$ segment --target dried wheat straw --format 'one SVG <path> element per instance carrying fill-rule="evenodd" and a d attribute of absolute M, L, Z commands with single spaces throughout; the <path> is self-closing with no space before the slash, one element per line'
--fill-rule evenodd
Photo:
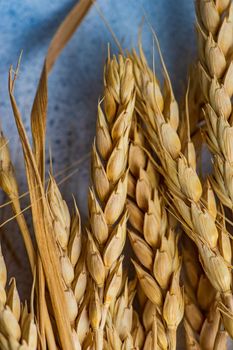
<path fill-rule="evenodd" d="M 108 58 L 105 68 L 104 77 L 104 112 L 99 102 L 96 132 L 96 138 L 94 142 L 92 153 L 92 187 L 89 192 L 89 214 L 90 230 L 88 230 L 87 255 L 87 266 L 98 293 L 101 311 L 101 316 L 99 320 L 97 329 L 94 329 L 96 340 L 96 350 L 103 349 L 103 332 L 109 306 L 116 297 L 121 285 L 122 277 L 122 259 L 121 254 L 125 243 L 126 231 L 127 213 L 125 207 L 127 191 L 127 179 L 128 175 L 127 168 L 129 137 L 129 133 L 134 106 L 135 97 L 134 90 L 134 82 L 132 68 L 132 62 L 120 55 L 117 62 L 116 56 L 112 59 Z"/>
<path fill-rule="evenodd" d="M 10 200 L 14 214 L 16 215 L 16 220 L 20 229 L 24 242 L 28 256 L 32 272 L 33 274 L 36 264 L 35 252 L 29 230 L 23 213 L 21 210 L 20 198 L 18 190 L 18 185 L 10 155 L 10 152 L 7 139 L 5 137 L 2 131 L 0 133 L 0 158 L 1 162 L 0 171 L 0 186 L 6 194 Z M 47 306 L 43 305 L 44 307 L 41 316 L 39 310 L 36 310 L 39 314 L 38 320 L 39 319 L 43 318 L 43 322 L 45 325 L 47 342 L 50 349 L 55 349 L 56 345 L 48 311 Z M 40 327 L 41 343 L 43 343 L 43 334 L 44 330 Z M 39 304 L 42 304 L 40 299 Z M 38 295 L 38 289 L 37 292 Z"/>

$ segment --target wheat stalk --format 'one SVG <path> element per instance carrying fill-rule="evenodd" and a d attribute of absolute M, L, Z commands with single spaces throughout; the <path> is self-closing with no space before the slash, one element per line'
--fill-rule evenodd
<path fill-rule="evenodd" d="M 109 305 L 115 299 L 121 285 L 122 275 L 122 257 L 120 257 L 125 243 L 126 233 L 127 212 L 125 206 L 127 191 L 127 163 L 128 155 L 129 133 L 134 105 L 135 98 L 134 93 L 134 82 L 132 70 L 132 62 L 119 55 L 118 62 L 115 56 L 111 60 L 109 56 L 105 66 L 104 79 L 104 112 L 99 102 L 96 132 L 96 138 L 93 146 L 92 155 L 92 187 L 89 192 L 89 214 L 90 230 L 88 230 L 87 255 L 87 266 L 99 295 L 101 311 L 101 316 L 98 324 L 94 330 L 96 338 L 96 349 L 103 349 L 103 332 Z"/>
<path fill-rule="evenodd" d="M 132 141 L 129 152 L 129 179 L 128 202 L 127 206 L 129 213 L 129 222 L 132 228 L 129 232 L 129 236 L 132 247 L 141 265 L 136 262 L 134 264 L 139 281 L 144 292 L 148 299 L 159 308 L 163 319 L 167 327 L 168 333 L 168 337 L 171 349 L 176 349 L 176 330 L 183 316 L 183 312 L 184 306 L 183 301 L 182 290 L 179 285 L 181 262 L 178 251 L 178 238 L 169 224 L 167 215 L 163 199 L 159 192 L 159 176 L 156 172 L 155 168 L 142 148 L 146 148 L 146 143 L 142 131 L 135 121 L 132 134 Z"/>
<path fill-rule="evenodd" d="M 199 67 L 200 83 L 205 100 L 204 114 L 206 122 L 205 138 L 213 156 L 214 171 L 214 175 L 211 179 L 211 183 L 221 203 L 232 210 L 233 206 L 232 177 L 233 170 L 231 153 L 233 145 L 232 130 L 232 105 L 231 100 L 233 93 L 233 86 L 232 82 L 233 74 L 232 54 L 233 46 L 233 4 L 231 0 L 223 1 L 206 1 L 198 0 L 196 4 L 197 22 L 196 26 L 198 35 L 199 59 Z M 233 324 L 232 317 L 223 316 L 224 324 L 229 333 L 233 338 Z M 232 291 L 229 290 L 228 294 L 224 296 L 224 303 L 230 308 L 231 314 L 233 311 L 233 302 Z M 231 264 L 231 247 L 224 248 L 223 257 L 227 252 L 226 260 Z"/>
<path fill-rule="evenodd" d="M 146 86 L 137 78 L 137 108 L 140 115 L 145 122 L 146 132 L 151 145 L 158 156 L 162 166 L 157 165 L 159 170 L 163 175 L 169 191 L 167 198 L 179 219 L 182 223 L 185 231 L 195 242 L 198 247 L 200 258 L 205 272 L 213 287 L 220 293 L 223 302 L 228 311 L 231 312 L 231 306 L 230 301 L 232 297 L 231 288 L 231 284 L 232 278 L 229 266 L 231 255 L 231 249 L 229 236 L 223 224 L 225 222 L 219 223 L 212 209 L 214 198 L 202 198 L 203 189 L 199 178 L 196 172 L 196 159 L 194 147 L 190 139 L 190 137 L 183 152 L 181 148 L 181 141 L 177 132 L 178 123 L 174 123 L 173 105 L 174 107 L 174 96 L 168 75 L 164 65 L 165 77 L 165 99 L 167 106 L 163 112 L 159 107 L 158 98 L 150 86 L 154 85 L 155 77 L 152 81 L 148 72 L 149 68 L 141 48 L 141 54 L 134 62 L 135 76 L 144 77 L 144 82 L 146 75 L 149 82 Z M 225 317 L 230 325 L 232 321 L 230 317 Z M 230 326 L 226 328 L 231 334 Z M 175 120 L 177 122 L 177 114 Z"/>
<path fill-rule="evenodd" d="M 10 280 L 8 292 L 6 289 L 7 275 L 7 271 L 4 259 L 0 248 L 0 348 L 3 350 L 16 350 L 20 348 L 27 350 L 36 350 L 37 346 L 38 338 L 37 329 L 34 318 L 33 308 L 29 314 L 28 310 L 27 305 L 22 306 L 20 300 L 16 285 L 15 278 Z"/>

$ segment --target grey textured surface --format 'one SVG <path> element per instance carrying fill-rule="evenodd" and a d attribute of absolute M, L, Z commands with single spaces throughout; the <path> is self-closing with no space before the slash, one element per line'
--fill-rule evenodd
<path fill-rule="evenodd" d="M 66 48 L 57 62 L 49 79 L 49 98 L 47 140 L 52 152 L 54 168 L 54 172 L 61 171 L 73 164 L 90 151 L 91 144 L 94 136 L 97 100 L 101 96 L 103 64 L 106 56 L 107 42 L 111 44 L 113 52 L 117 51 L 111 36 L 94 6 Z M 19 5 L 17 0 L 1 0 L 0 5 L 1 12 L 0 33 L 0 55 L 1 59 L 0 70 L 0 115 L 5 133 L 9 139 L 12 155 L 20 184 L 20 191 L 24 192 L 26 188 L 23 172 L 24 168 L 18 139 L 7 92 L 7 75 L 10 64 L 15 64 L 22 48 L 23 54 L 20 72 L 16 87 L 16 96 L 26 127 L 29 132 L 29 117 L 32 104 L 46 51 L 50 41 L 58 25 L 75 2 L 68 0 L 57 0 L 53 1 L 43 0 L 22 0 Z M 138 28 L 145 12 L 158 35 L 164 57 L 174 85 L 176 95 L 179 99 L 184 90 L 188 67 L 194 57 L 195 47 L 195 38 L 193 26 L 194 16 L 193 1 L 181 0 L 127 0 L 100 0 L 98 2 L 105 16 L 124 48 L 129 48 L 137 44 Z M 23 295 L 28 295 L 30 284 L 30 277 L 25 256 L 23 245 L 16 231 L 14 223 L 5 226 L 5 233 L 21 261 L 18 265 L 10 254 L 7 260 L 11 275 L 13 270 L 17 277 L 20 290 Z M 61 187 L 64 197 L 70 202 L 72 192 L 77 199 L 82 215 L 85 221 L 87 203 L 86 198 L 87 193 L 89 164 L 86 160 L 76 173 L 63 183 Z M 144 23 L 143 34 L 143 44 L 147 55 L 151 60 L 152 46 L 152 37 L 148 26 Z M 2 215 L 6 218 L 11 214 L 5 210 Z M 71 171 L 67 171 L 62 174 L 67 176 Z M 26 198 L 22 203 L 27 204 Z"/>

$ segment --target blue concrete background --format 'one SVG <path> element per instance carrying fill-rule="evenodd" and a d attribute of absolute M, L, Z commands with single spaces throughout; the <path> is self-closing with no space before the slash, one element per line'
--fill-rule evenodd
<path fill-rule="evenodd" d="M 106 56 L 107 43 L 110 43 L 113 51 L 118 52 L 111 35 L 99 15 L 95 7 L 93 7 L 57 62 L 49 79 L 48 138 L 48 145 L 51 147 L 55 172 L 62 170 L 89 152 L 95 130 L 96 109 L 98 97 L 101 96 L 103 64 Z M 20 71 L 15 94 L 28 131 L 30 123 L 29 118 L 31 108 L 43 62 L 49 43 L 59 24 L 76 2 L 68 0 L 21 0 L 0 0 L 0 7 L 1 18 L 0 23 L 0 117 L 5 133 L 9 139 L 11 151 L 20 184 L 21 193 L 26 190 L 22 159 L 20 152 L 19 143 L 9 102 L 7 87 L 7 79 L 9 66 L 16 63 L 22 48 L 23 54 Z M 187 70 L 195 55 L 194 10 L 193 0 L 97 0 L 104 15 L 124 48 L 130 48 L 137 45 L 138 29 L 145 11 L 158 35 L 165 61 L 171 76 L 177 98 L 182 97 L 186 80 Z M 73 192 L 76 197 L 84 219 L 86 214 L 86 199 L 89 165 L 85 162 L 76 174 L 67 181 L 61 187 L 65 197 L 69 201 Z M 7 259 L 10 272 L 14 271 L 18 278 L 21 293 L 27 295 L 30 283 L 30 278 L 25 278 L 28 274 L 27 263 L 24 258 L 16 267 L 12 255 Z M 10 224 L 4 229 L 18 257 L 22 257 L 24 253 L 23 246 L 15 230 L 15 224 Z M 150 60 L 152 48 L 152 37 L 146 22 L 143 28 L 143 46 Z M 9 217 L 10 213 L 4 212 L 4 218 Z"/>

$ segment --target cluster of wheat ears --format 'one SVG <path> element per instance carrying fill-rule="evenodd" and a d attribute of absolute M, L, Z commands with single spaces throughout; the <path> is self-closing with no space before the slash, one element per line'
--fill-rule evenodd
<path fill-rule="evenodd" d="M 9 95 L 24 155 L 34 239 L 29 229 L 21 206 L 19 190 L 9 150 L 9 143 L 1 130 L 0 139 L 0 186 L 7 196 L 24 241 L 33 277 L 31 299 L 28 305 L 21 303 L 14 278 L 7 287 L 7 269 L 0 249 L 0 350 L 79 350 L 141 350 L 177 350 L 177 329 L 183 327 L 187 350 L 227 350 L 227 342 L 233 335 L 233 301 L 232 258 L 233 244 L 231 235 L 233 199 L 233 112 L 232 104 L 233 86 L 233 4 L 231 0 L 196 0 L 196 24 L 198 47 L 198 59 L 191 71 L 183 106 L 177 104 L 155 33 L 151 30 L 158 50 L 163 80 L 159 80 L 154 69 L 147 63 L 140 40 L 137 49 L 113 57 L 108 49 L 103 80 L 103 95 L 97 107 L 96 133 L 91 152 L 91 178 L 88 196 L 88 222 L 82 225 L 76 201 L 70 213 L 51 171 L 47 182 L 45 170 L 45 143 L 47 92 L 47 76 L 60 52 L 91 5 L 91 1 L 81 0 L 61 25 L 52 41 L 47 55 L 31 113 L 32 146 L 28 139 L 14 95 L 14 88 L 18 69 L 9 71 Z M 213 172 L 205 179 L 197 168 L 201 142 L 208 144 L 213 163 Z M 134 276 L 130 277 L 124 259 L 125 241 L 131 244 Z"/>

